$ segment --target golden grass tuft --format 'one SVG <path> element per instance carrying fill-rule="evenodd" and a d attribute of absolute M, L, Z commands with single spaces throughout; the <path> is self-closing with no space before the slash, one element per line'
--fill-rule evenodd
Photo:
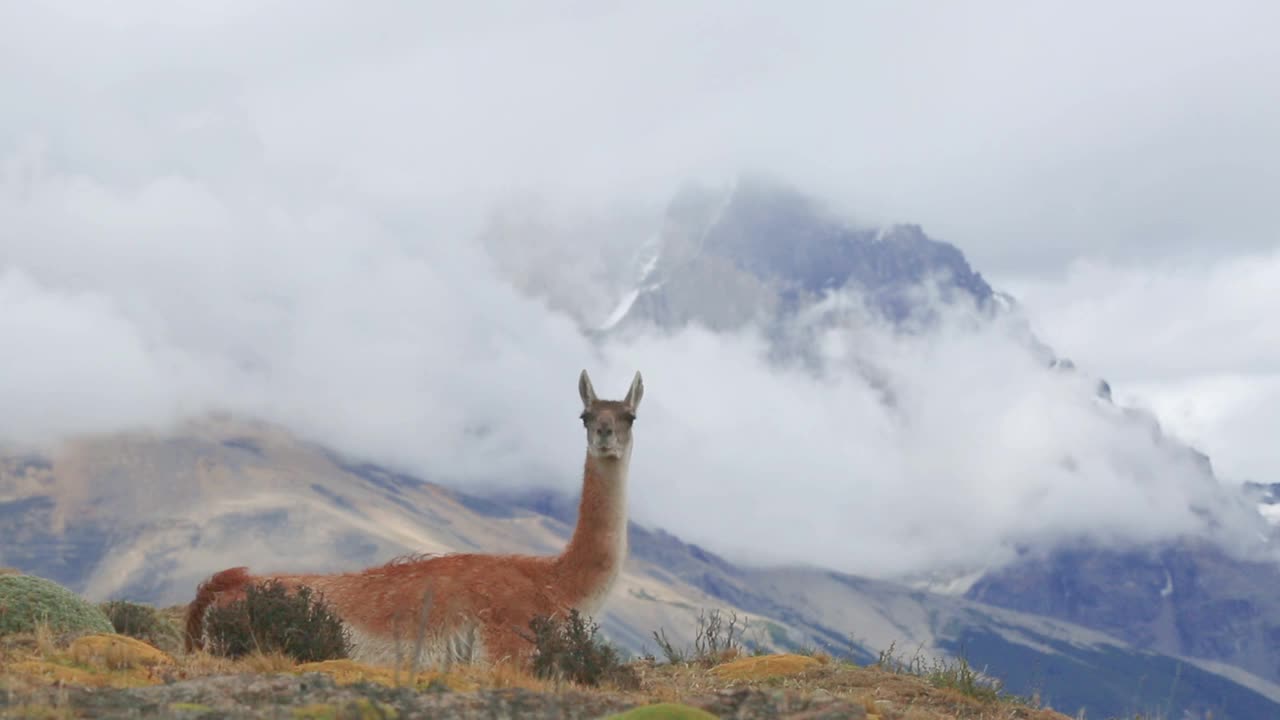
<path fill-rule="evenodd" d="M 95 634 L 81 637 L 72 642 L 67 655 L 77 664 L 113 670 L 118 670 L 174 664 L 174 659 L 162 651 L 142 641 L 126 636 L 118 635 Z"/>
<path fill-rule="evenodd" d="M 331 676 L 338 685 L 346 685 L 362 682 L 370 682 L 386 686 L 407 685 L 426 685 L 440 673 L 419 672 L 412 684 L 406 673 L 401 673 L 397 676 L 393 668 L 366 664 L 347 659 L 336 659 L 299 664 L 293 668 L 293 672 L 317 672 Z"/>
<path fill-rule="evenodd" d="M 457 666 L 447 672 L 431 670 L 418 671 L 412 679 L 405 670 L 398 672 L 392 667 L 366 664 L 347 659 L 340 659 L 307 663 L 291 667 L 292 672 L 317 672 L 330 675 L 338 685 L 347 685 L 361 682 L 370 682 L 390 687 L 405 686 L 420 688 L 436 685 L 455 691 L 473 691 L 483 688 L 519 688 L 544 692 L 553 688 L 552 683 L 538 678 L 522 669 L 509 664 Z"/>
<path fill-rule="evenodd" d="M 823 660 L 812 656 L 791 654 L 779 654 L 743 658 L 716 666 L 710 671 L 720 680 L 740 681 L 752 681 L 794 675 L 825 664 Z"/>
<path fill-rule="evenodd" d="M 65 665 L 42 660 L 26 660 L 5 665 L 6 673 L 20 679 L 35 681 L 40 684 L 63 684 L 82 685 L 92 687 L 99 686 L 98 677 L 94 672 Z"/>
<path fill-rule="evenodd" d="M 499 663 L 494 665 L 474 665 L 455 668 L 452 673 L 477 687 L 496 688 L 515 688 L 543 692 L 552 692 L 560 689 L 564 684 L 551 680 L 537 677 L 525 668 L 509 663 Z"/>

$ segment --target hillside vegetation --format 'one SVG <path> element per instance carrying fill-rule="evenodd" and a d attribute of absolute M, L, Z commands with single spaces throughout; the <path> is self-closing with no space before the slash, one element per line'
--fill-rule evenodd
<path fill-rule="evenodd" d="M 868 718 L 874 720 L 1010 719 L 1061 720 L 1067 716 L 1034 707 L 1031 701 L 1009 697 L 962 662 L 928 666 L 883 655 L 879 662 L 862 666 L 816 654 L 750 654 L 728 638 L 710 638 L 688 651 L 662 645 L 664 657 L 624 661 L 597 637 L 589 620 L 542 627 L 529 636 L 541 651 L 533 673 L 476 664 L 432 669 L 368 666 L 345 658 L 302 662 L 270 649 L 233 658 L 181 651 L 173 639 L 185 607 L 157 609 L 135 604 L 112 603 L 103 607 L 119 629 L 139 637 L 92 628 L 67 631 L 46 623 L 0 636 L 0 716 L 39 718 L 331 718 L 696 718 Z"/>

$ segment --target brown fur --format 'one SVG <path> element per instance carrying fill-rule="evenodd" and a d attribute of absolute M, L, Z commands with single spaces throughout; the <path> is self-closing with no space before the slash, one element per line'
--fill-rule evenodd
<path fill-rule="evenodd" d="M 239 596 L 243 594 L 243 588 L 252 578 L 247 567 L 235 567 L 216 573 L 198 587 L 194 600 L 188 607 L 185 626 L 186 634 L 185 645 L 188 652 L 202 645 L 203 626 L 205 615 L 208 609 L 229 593 Z"/>
<path fill-rule="evenodd" d="M 589 615 L 599 608 L 625 557 L 625 487 L 634 404 L 597 400 L 584 390 L 589 448 L 583 474 L 583 488 L 576 528 L 564 552 L 555 556 L 467 554 L 400 558 L 383 565 L 352 573 L 250 575 L 244 567 L 219 572 L 200 586 L 187 614 L 187 649 L 202 647 L 204 618 L 209 608 L 242 598 L 246 584 L 275 578 L 289 587 L 307 586 L 319 592 L 351 629 L 385 644 L 400 636 L 411 637 L 426 595 L 431 594 L 426 628 L 440 636 L 475 627 L 486 654 L 491 660 L 527 660 L 533 648 L 523 636 L 534 617 L 562 615 L 573 607 Z M 594 453 L 589 444 L 606 422 L 610 433 L 625 438 L 621 456 Z M 632 395 L 638 403 L 639 392 L 634 384 Z"/>

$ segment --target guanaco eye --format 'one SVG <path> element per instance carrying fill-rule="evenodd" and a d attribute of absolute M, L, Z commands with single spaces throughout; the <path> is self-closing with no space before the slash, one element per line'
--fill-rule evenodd
<path fill-rule="evenodd" d="M 580 416 L 580 418 L 583 422 L 584 426 L 589 424 L 593 417 L 590 412 L 584 411 Z"/>
<path fill-rule="evenodd" d="M 633 423 L 636 418 L 636 414 L 627 412 L 622 414 L 620 417 L 629 423 Z"/>

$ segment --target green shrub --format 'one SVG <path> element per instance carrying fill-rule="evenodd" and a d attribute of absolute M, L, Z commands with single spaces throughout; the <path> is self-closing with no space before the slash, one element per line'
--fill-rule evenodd
<path fill-rule="evenodd" d="M 248 586 L 244 598 L 208 611 L 205 627 L 210 640 L 209 650 L 216 654 L 238 657 L 254 652 L 270 653 L 280 652 L 300 662 L 313 662 L 348 657 L 352 648 L 349 632 L 339 617 L 310 588 L 302 587 L 291 593 L 280 581 L 269 580 Z"/>
<path fill-rule="evenodd" d="M 614 647 L 596 638 L 598 625 L 580 615 L 577 610 L 571 610 L 566 619 L 537 617 L 529 624 L 533 635 L 525 638 L 535 644 L 536 650 L 533 661 L 533 671 L 538 677 L 565 679 L 582 685 L 595 686 L 607 682 L 623 689 L 639 688 L 639 680 L 633 669 L 621 662 L 618 652 Z"/>
<path fill-rule="evenodd" d="M 120 600 L 103 603 L 99 606 L 119 634 L 126 635 L 146 642 L 160 649 L 171 653 L 177 651 L 182 643 L 182 636 L 176 625 L 155 608 L 147 605 Z"/>
<path fill-rule="evenodd" d="M 34 632 L 38 624 L 47 624 L 55 633 L 113 633 L 112 625 L 100 609 L 59 584 L 43 578 L 29 575 L 0 575 L 0 635 Z"/>

